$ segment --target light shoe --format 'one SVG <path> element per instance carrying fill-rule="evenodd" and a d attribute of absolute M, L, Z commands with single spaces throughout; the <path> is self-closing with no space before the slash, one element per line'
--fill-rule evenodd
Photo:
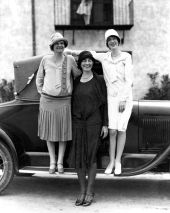
<path fill-rule="evenodd" d="M 121 174 L 121 163 L 115 163 L 115 169 L 114 174 L 117 175 Z"/>
<path fill-rule="evenodd" d="M 63 164 L 61 163 L 57 163 L 57 169 L 59 174 L 63 174 L 64 172 Z"/>
<path fill-rule="evenodd" d="M 107 175 L 112 174 L 113 170 L 113 167 L 110 167 L 108 166 L 105 171 L 105 172 L 103 173 Z"/>
<path fill-rule="evenodd" d="M 55 174 L 56 168 L 56 163 L 51 163 L 50 166 L 49 170 L 49 174 Z"/>

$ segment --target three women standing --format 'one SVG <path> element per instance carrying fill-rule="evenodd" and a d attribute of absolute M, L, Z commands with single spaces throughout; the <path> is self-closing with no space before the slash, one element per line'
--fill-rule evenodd
<path fill-rule="evenodd" d="M 39 115 L 38 126 L 38 136 L 43 140 L 47 141 L 47 145 L 49 153 L 50 159 L 50 164 L 49 173 L 51 174 L 55 173 L 57 167 L 59 173 L 64 173 L 63 164 L 63 160 L 66 147 L 66 142 L 72 140 L 71 108 L 72 81 L 71 75 L 76 76 L 80 75 L 81 72 L 77 69 L 77 65 L 74 59 L 71 55 L 67 56 L 64 53 L 64 49 L 68 46 L 68 42 L 59 32 L 52 34 L 50 44 L 50 48 L 53 54 L 44 56 L 42 59 L 37 73 L 36 82 L 37 89 L 41 96 L 40 101 Z M 55 155 L 55 144 L 57 142 L 59 143 L 58 154 L 58 159 L 56 163 Z"/>
<path fill-rule="evenodd" d="M 56 168 L 55 151 L 55 142 L 59 141 L 59 149 L 57 167 L 59 172 L 63 172 L 63 159 L 66 146 L 66 141 L 72 140 L 72 146 L 70 162 L 72 166 L 76 168 L 77 173 L 80 186 L 80 194 L 77 199 L 75 205 L 82 205 L 87 206 L 92 203 L 94 195 L 94 183 L 96 175 L 96 158 L 101 136 L 106 137 L 108 133 L 109 126 L 110 144 L 109 151 L 110 161 L 105 171 L 106 174 L 110 174 L 114 171 L 115 174 L 119 174 L 122 172 L 121 163 L 121 159 L 125 144 L 126 138 L 126 131 L 128 122 L 131 114 L 133 102 L 132 101 L 132 62 L 130 53 L 122 52 L 119 48 L 120 42 L 120 38 L 118 34 L 114 29 L 106 30 L 105 37 L 106 44 L 110 51 L 106 53 L 99 53 L 84 51 L 79 54 L 78 67 L 82 72 L 81 76 L 75 80 L 72 97 L 72 130 L 71 127 L 71 97 L 72 89 L 71 72 L 73 71 L 74 76 L 78 76 L 81 72 L 77 69 L 75 61 L 71 55 L 65 56 L 63 52 L 68 43 L 66 39 L 59 33 L 54 34 L 51 39 L 50 47 L 54 54 L 52 55 L 43 57 L 37 75 L 36 83 L 38 91 L 41 95 L 40 103 L 39 124 L 38 133 L 41 139 L 46 140 L 50 156 L 50 167 L 49 172 L 54 173 Z M 104 78 L 93 73 L 93 66 L 95 62 L 94 58 L 98 60 L 102 63 Z M 88 180 L 86 185 L 86 175 L 88 175 Z"/>

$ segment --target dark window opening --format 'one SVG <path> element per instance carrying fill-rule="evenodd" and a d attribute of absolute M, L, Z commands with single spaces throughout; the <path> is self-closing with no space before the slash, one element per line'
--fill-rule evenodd
<path fill-rule="evenodd" d="M 113 23 L 113 1 L 111 0 L 104 0 L 106 1 L 100 0 L 72 0 L 71 3 L 71 25 L 80 25 L 80 26 L 84 25 L 101 26 L 108 25 L 112 25 Z"/>

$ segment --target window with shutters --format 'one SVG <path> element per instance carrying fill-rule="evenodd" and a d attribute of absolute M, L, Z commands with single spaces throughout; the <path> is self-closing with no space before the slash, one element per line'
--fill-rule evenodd
<path fill-rule="evenodd" d="M 55 27 L 59 29 L 105 29 L 109 27 L 113 27 L 116 29 L 130 29 L 133 25 L 133 0 L 54 0 L 55 14 Z"/>

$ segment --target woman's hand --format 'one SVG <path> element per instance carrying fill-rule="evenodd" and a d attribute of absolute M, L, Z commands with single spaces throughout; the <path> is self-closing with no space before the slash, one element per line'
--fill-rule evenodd
<path fill-rule="evenodd" d="M 120 101 L 119 106 L 119 112 L 122 113 L 125 109 L 126 105 L 126 101 Z"/>
<path fill-rule="evenodd" d="M 101 132 L 101 136 L 103 139 L 107 137 L 108 133 L 108 127 L 107 126 L 103 126 Z"/>

